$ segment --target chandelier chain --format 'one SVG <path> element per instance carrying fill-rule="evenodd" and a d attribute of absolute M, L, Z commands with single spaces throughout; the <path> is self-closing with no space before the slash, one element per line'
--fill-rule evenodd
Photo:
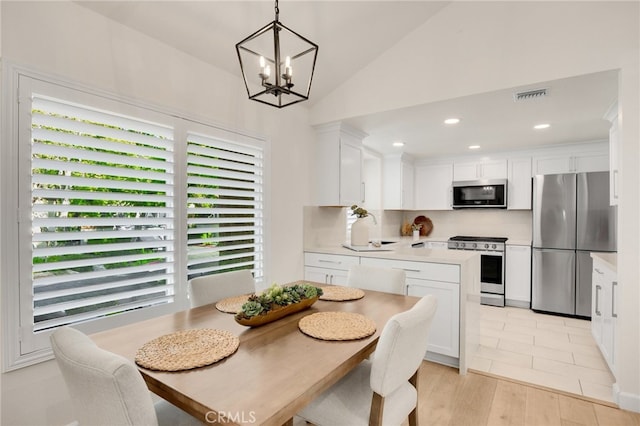
<path fill-rule="evenodd" d="M 275 0 L 275 20 L 278 21 L 279 19 L 279 11 L 278 0 Z"/>

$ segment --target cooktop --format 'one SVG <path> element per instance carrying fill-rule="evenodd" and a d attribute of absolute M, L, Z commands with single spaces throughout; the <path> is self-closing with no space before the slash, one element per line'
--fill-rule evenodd
<path fill-rule="evenodd" d="M 502 243 L 506 242 L 509 238 L 501 237 L 488 237 L 468 236 L 456 236 L 449 238 L 449 241 L 474 241 L 493 242 L 497 242 Z"/>

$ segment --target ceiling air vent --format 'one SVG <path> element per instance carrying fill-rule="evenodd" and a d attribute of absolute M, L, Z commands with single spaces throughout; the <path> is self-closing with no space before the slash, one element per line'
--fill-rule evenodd
<path fill-rule="evenodd" d="M 547 91 L 546 87 L 541 89 L 537 89 L 520 92 L 514 93 L 514 101 L 517 102 L 541 98 L 547 96 Z"/>

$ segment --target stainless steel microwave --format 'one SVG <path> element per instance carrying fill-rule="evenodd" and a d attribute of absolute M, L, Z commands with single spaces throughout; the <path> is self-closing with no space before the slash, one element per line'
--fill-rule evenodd
<path fill-rule="evenodd" d="M 453 182 L 453 198 L 452 207 L 455 209 L 470 208 L 507 208 L 507 179 L 493 179 L 491 180 L 463 181 L 457 181 Z"/>

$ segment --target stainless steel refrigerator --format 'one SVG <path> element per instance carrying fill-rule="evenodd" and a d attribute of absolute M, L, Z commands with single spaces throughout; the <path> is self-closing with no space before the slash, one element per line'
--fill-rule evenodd
<path fill-rule="evenodd" d="M 585 317 L 591 317 L 591 289 L 592 261 L 589 252 L 616 252 L 616 208 L 609 206 L 609 172 L 593 172 L 535 176 L 533 183 L 533 239 L 532 262 L 532 309 L 547 312 Z"/>

